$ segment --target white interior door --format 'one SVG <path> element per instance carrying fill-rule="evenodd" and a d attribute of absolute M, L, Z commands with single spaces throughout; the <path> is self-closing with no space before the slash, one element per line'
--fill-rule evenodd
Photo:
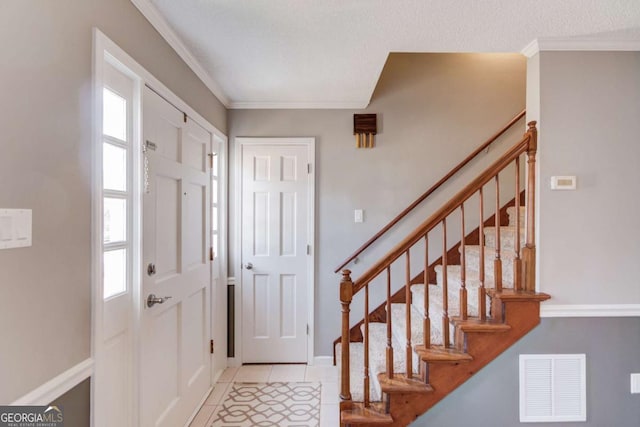
<path fill-rule="evenodd" d="M 143 140 L 146 146 L 143 182 L 143 278 L 140 363 L 141 410 L 140 417 L 142 426 L 161 426 L 174 427 L 184 425 L 210 388 L 211 382 L 211 361 L 209 349 L 210 331 L 210 188 L 211 180 L 208 154 L 211 148 L 211 134 L 148 88 L 145 88 L 143 99 Z M 154 305 L 148 306 L 147 299 L 153 295 L 159 300 Z"/>
<path fill-rule="evenodd" d="M 249 363 L 308 362 L 308 326 L 312 319 L 312 305 L 308 301 L 312 297 L 313 263 L 312 250 L 313 226 L 313 178 L 311 167 L 313 155 L 313 139 L 294 139 L 264 140 L 260 143 L 241 143 L 241 176 L 242 208 L 241 241 L 242 282 L 241 286 L 242 340 L 242 362 Z"/>

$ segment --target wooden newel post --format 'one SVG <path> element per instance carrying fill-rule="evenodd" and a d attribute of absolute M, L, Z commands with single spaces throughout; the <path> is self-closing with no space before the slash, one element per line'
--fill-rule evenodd
<path fill-rule="evenodd" d="M 535 244 L 535 192 L 536 170 L 537 134 L 536 121 L 530 121 L 528 125 L 529 142 L 527 152 L 527 184 L 526 193 L 527 197 L 526 206 L 526 243 L 523 249 L 524 291 L 535 292 L 536 247 Z"/>
<path fill-rule="evenodd" d="M 349 351 L 350 333 L 350 321 L 349 317 L 350 309 L 350 305 L 353 295 L 353 283 L 350 276 L 351 271 L 347 269 L 342 271 L 342 279 L 340 283 L 340 298 L 342 309 L 342 324 L 341 347 L 341 386 L 340 397 L 342 401 L 351 401 L 350 384 L 350 355 Z"/>

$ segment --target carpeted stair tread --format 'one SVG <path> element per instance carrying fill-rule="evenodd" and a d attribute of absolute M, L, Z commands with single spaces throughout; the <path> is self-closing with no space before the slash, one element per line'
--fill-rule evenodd
<path fill-rule="evenodd" d="M 358 402 L 354 402 L 351 409 L 346 409 L 341 411 L 340 419 L 341 425 L 374 424 L 393 424 L 393 419 L 390 414 L 386 414 L 384 410 L 384 405 L 380 404 L 371 404 L 370 408 L 365 408 L 363 403 Z"/>
<path fill-rule="evenodd" d="M 350 387 L 353 401 L 364 401 L 364 385 L 363 381 L 364 363 L 364 344 L 361 342 L 351 342 L 349 347 L 350 373 Z M 381 399 L 379 390 L 374 385 L 374 381 L 370 381 L 370 397 L 371 401 L 380 401 Z M 342 351 L 340 343 L 335 346 L 337 367 L 340 373 Z M 375 373 L 372 375 L 370 364 L 370 371 L 369 375 L 371 380 Z M 371 346 L 370 349 L 370 356 L 371 354 Z"/>
<path fill-rule="evenodd" d="M 458 291 L 461 286 L 461 267 L 458 265 L 447 265 L 448 287 L 450 293 L 453 290 Z M 468 291 L 479 288 L 481 284 L 479 277 L 479 272 L 477 271 L 467 269 L 466 273 L 465 284 Z M 487 290 L 494 287 L 493 268 L 485 272 L 485 279 L 484 283 Z M 442 274 L 442 266 L 440 265 L 435 267 L 438 282 L 438 286 L 442 286 L 443 277 Z M 513 287 L 512 283 L 503 276 L 503 288 L 511 288 Z"/>
<path fill-rule="evenodd" d="M 502 226 L 500 229 L 500 233 L 501 249 L 507 249 L 514 250 L 515 234 L 515 226 Z M 495 241 L 496 243 L 495 234 L 495 227 L 492 226 L 488 227 L 484 227 L 485 243 L 486 247 L 495 248 Z M 525 229 L 521 224 L 520 231 L 520 248 L 524 247 L 525 239 Z"/>
<path fill-rule="evenodd" d="M 510 206 L 512 207 L 507 208 L 507 212 L 509 219 L 509 225 L 514 226 L 515 226 L 516 222 L 515 214 L 516 210 L 515 206 Z M 526 209 L 526 207 L 522 206 L 520 206 L 520 226 L 523 227 L 525 223 Z"/>
<path fill-rule="evenodd" d="M 396 345 L 403 349 L 406 347 L 406 332 L 405 327 L 406 321 L 405 304 L 392 304 L 392 325 L 394 340 L 394 350 Z M 434 300 L 434 305 L 430 305 L 431 327 L 431 343 L 441 344 L 443 342 L 442 333 L 442 324 L 441 320 L 442 312 L 442 303 L 440 299 L 438 308 L 438 302 Z M 416 346 L 424 343 L 423 334 L 423 315 L 413 303 L 411 306 L 412 339 L 412 346 Z M 414 369 L 417 368 L 417 364 L 418 359 L 416 354 L 414 361 Z"/>
<path fill-rule="evenodd" d="M 430 385 L 425 383 L 422 379 L 416 376 L 409 377 L 405 374 L 394 374 L 393 378 L 389 379 L 387 373 L 383 372 L 378 374 L 378 380 L 381 386 L 382 393 L 419 393 L 421 394 L 430 393 L 434 390 Z"/>
<path fill-rule="evenodd" d="M 379 322 L 369 322 L 369 355 L 370 359 L 369 364 L 371 373 L 383 372 L 386 368 L 387 324 Z M 392 344 L 394 365 L 394 372 L 406 372 L 406 358 L 404 348 L 392 340 Z M 379 395 L 380 385 L 376 375 L 370 375 L 371 384 L 373 388 L 377 390 L 376 395 Z M 364 337 L 364 323 L 361 327 Z"/>
<path fill-rule="evenodd" d="M 429 285 L 429 315 L 430 319 L 440 319 L 443 309 L 443 287 L 436 285 Z M 420 315 L 424 317 L 424 292 L 425 286 L 421 284 L 411 286 L 413 305 Z M 449 287 L 448 298 L 448 304 L 449 316 L 456 316 L 460 314 L 459 310 L 459 287 Z M 477 288 L 467 288 L 467 306 L 469 315 L 477 315 L 478 309 L 478 293 Z M 443 342 L 439 339 L 438 343 Z"/>

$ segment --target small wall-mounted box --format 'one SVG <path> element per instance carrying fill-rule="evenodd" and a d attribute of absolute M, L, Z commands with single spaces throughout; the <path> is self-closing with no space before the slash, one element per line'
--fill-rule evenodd
<path fill-rule="evenodd" d="M 28 247 L 32 245 L 32 210 L 28 209 L 0 209 L 0 249 L 8 249 L 13 248 Z"/>
<path fill-rule="evenodd" d="M 577 186 L 576 181 L 576 176 L 551 176 L 551 190 L 575 190 Z"/>

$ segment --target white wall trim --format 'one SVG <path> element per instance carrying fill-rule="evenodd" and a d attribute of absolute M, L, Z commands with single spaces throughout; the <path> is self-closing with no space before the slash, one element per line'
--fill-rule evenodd
<path fill-rule="evenodd" d="M 361 102 L 356 101 L 352 102 L 291 102 L 249 101 L 245 101 L 231 102 L 229 108 L 234 109 L 365 109 L 369 104 L 369 100 Z"/>
<path fill-rule="evenodd" d="M 640 40 L 628 39 L 575 38 L 543 38 L 541 39 L 535 39 L 522 49 L 521 53 L 527 57 L 531 57 L 542 51 L 640 51 Z"/>
<path fill-rule="evenodd" d="M 317 356 L 313 358 L 313 365 L 318 366 L 333 366 L 333 357 L 331 356 Z"/>
<path fill-rule="evenodd" d="M 82 382 L 93 375 L 94 362 L 92 358 L 89 358 L 74 366 L 55 377 L 11 403 L 11 405 L 25 406 L 26 405 L 48 405 L 56 399 Z"/>
<path fill-rule="evenodd" d="M 546 317 L 550 318 L 557 317 L 640 317 L 640 304 L 631 304 L 575 305 L 552 305 L 542 304 L 540 311 L 541 317 Z"/>
<path fill-rule="evenodd" d="M 218 99 L 225 107 L 229 108 L 230 104 L 230 100 L 219 85 L 204 68 L 182 41 L 181 39 L 170 26 L 154 5 L 148 0 L 130 0 L 151 24 L 184 61 L 187 65 L 201 80 L 205 85 Z"/>

